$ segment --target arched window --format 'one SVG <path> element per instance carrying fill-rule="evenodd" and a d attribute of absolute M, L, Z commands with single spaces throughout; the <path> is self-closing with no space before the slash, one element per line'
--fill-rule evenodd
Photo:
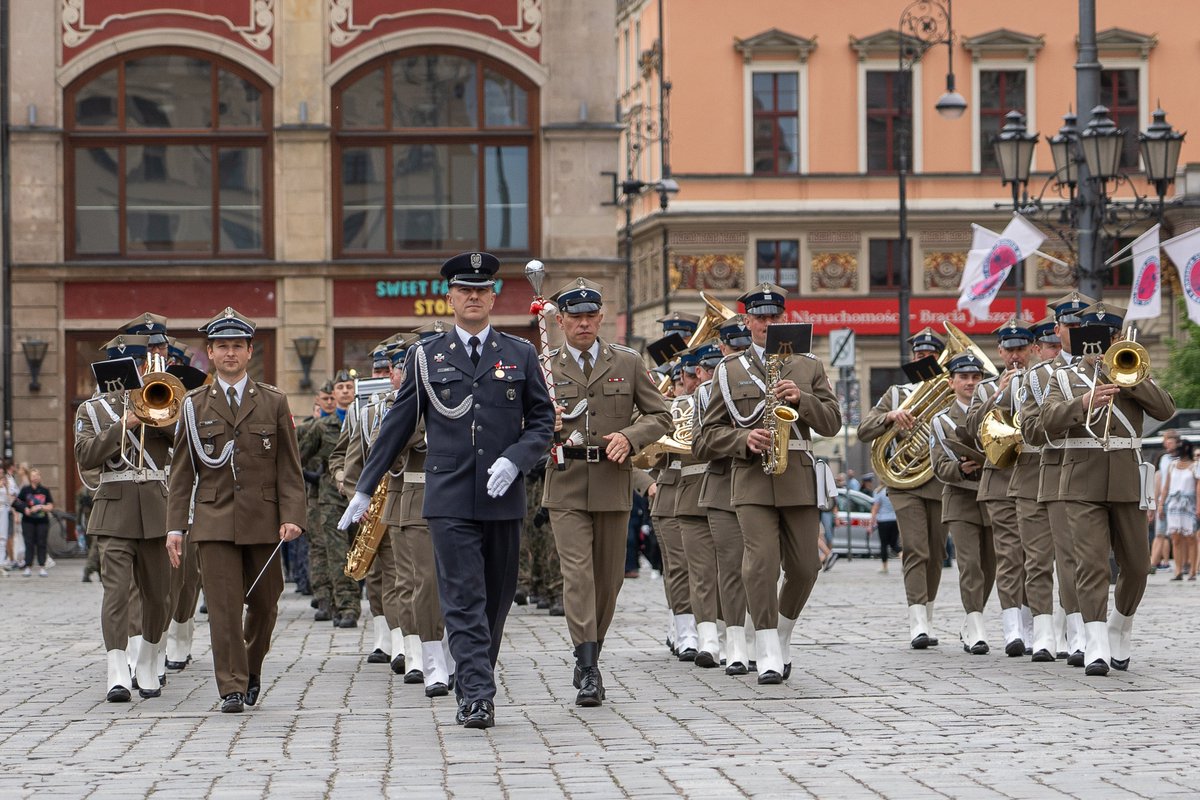
<path fill-rule="evenodd" d="M 67 255 L 72 258 L 262 258 L 271 252 L 269 201 L 271 97 L 268 84 L 234 63 L 200 51 L 155 49 L 125 53 L 88 71 L 68 87 L 65 94 L 66 139 Z"/>
<path fill-rule="evenodd" d="M 511 69 L 467 50 L 409 50 L 391 54 L 359 68 L 333 88 L 334 118 L 335 252 L 342 257 L 441 255 L 479 248 L 498 253 L 526 253 L 535 239 L 537 152 L 536 148 L 537 98 L 533 85 Z"/>

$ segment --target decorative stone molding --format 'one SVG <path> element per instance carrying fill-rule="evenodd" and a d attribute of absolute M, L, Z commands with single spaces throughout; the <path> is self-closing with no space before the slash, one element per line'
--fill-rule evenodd
<path fill-rule="evenodd" d="M 924 289 L 932 291 L 956 291 L 958 287 L 965 265 L 967 253 L 962 251 L 950 252 L 926 252 L 923 261 L 923 283 Z"/>
<path fill-rule="evenodd" d="M 967 227 L 941 230 L 929 230 L 921 231 L 919 235 L 920 244 L 924 247 L 940 246 L 944 247 L 949 246 L 970 245 L 972 240 L 972 232 Z"/>
<path fill-rule="evenodd" d="M 86 9 L 87 0 L 62 0 L 61 13 L 63 31 L 62 40 L 65 47 L 72 48 L 82 47 L 94 34 L 105 30 L 109 25 L 117 22 L 155 16 L 176 16 L 218 23 L 225 26 L 256 50 L 263 51 L 271 49 L 275 21 L 275 0 L 244 0 L 249 10 L 245 20 L 238 20 L 227 14 L 205 13 L 203 4 L 190 3 L 197 8 L 183 8 L 184 3 L 132 9 L 122 13 L 111 13 L 98 20 L 88 20 Z"/>
<path fill-rule="evenodd" d="M 669 234 L 669 243 L 673 246 L 700 245 L 723 245 L 745 247 L 748 241 L 746 232 L 742 231 L 678 231 L 672 230 Z"/>
<path fill-rule="evenodd" d="M 1005 28 L 1000 28 L 989 32 L 972 37 L 968 37 L 963 40 L 963 46 L 972 56 L 972 60 L 977 62 L 984 58 L 1002 57 L 1022 55 L 1029 61 L 1034 61 L 1037 54 L 1046 42 L 1043 34 L 1035 36 L 1021 33 Z"/>
<path fill-rule="evenodd" d="M 750 63 L 756 59 L 793 59 L 801 63 L 806 63 L 809 55 L 817 46 L 816 37 L 808 38 L 788 33 L 774 27 L 761 33 L 746 39 L 734 38 L 734 47 L 742 56 L 745 63 Z"/>
<path fill-rule="evenodd" d="M 1037 257 L 1037 265 L 1035 269 L 1037 290 L 1052 289 L 1070 289 L 1075 287 L 1077 282 L 1076 269 L 1072 266 L 1065 266 Z M 1058 250 L 1045 250 L 1046 254 L 1069 264 L 1073 257 L 1068 251 Z"/>
<path fill-rule="evenodd" d="M 873 58 L 888 58 L 893 60 L 897 59 L 902 40 L 902 34 L 897 30 L 887 30 L 862 38 L 850 36 L 850 46 L 858 55 L 858 61 L 866 61 Z M 903 41 L 907 50 L 917 53 L 922 52 L 921 42 L 910 36 L 903 36 Z"/>
<path fill-rule="evenodd" d="M 1156 35 L 1140 33 L 1117 27 L 1113 27 L 1098 32 L 1096 36 L 1097 49 L 1101 57 L 1108 56 L 1136 56 L 1143 60 L 1147 60 L 1150 52 L 1156 45 L 1158 40 Z M 1076 35 L 1076 49 L 1079 41 Z"/>
<path fill-rule="evenodd" d="M 812 257 L 810 285 L 813 291 L 854 291 L 858 289 L 858 252 L 828 252 L 816 254 Z"/>
<path fill-rule="evenodd" d="M 846 247 L 858 247 L 862 241 L 860 231 L 848 230 L 811 231 L 806 237 L 810 248 L 835 247 L 844 249 Z"/>
<path fill-rule="evenodd" d="M 334 47 L 347 47 L 360 36 L 383 22 L 419 16 L 437 15 L 459 17 L 491 24 L 520 44 L 529 48 L 538 47 L 542 42 L 541 29 L 543 19 L 542 0 L 508 0 L 515 8 L 515 22 L 507 23 L 491 14 L 472 11 L 469 7 L 484 7 L 482 3 L 447 0 L 442 0 L 443 6 L 424 5 L 410 10 L 369 12 L 360 19 L 355 18 L 356 0 L 329 0 L 330 42 Z"/>
<path fill-rule="evenodd" d="M 672 260 L 671 281 L 673 289 L 721 290 L 741 288 L 744 273 L 745 263 L 744 256 L 736 254 L 706 254 L 704 255 L 675 255 Z"/>

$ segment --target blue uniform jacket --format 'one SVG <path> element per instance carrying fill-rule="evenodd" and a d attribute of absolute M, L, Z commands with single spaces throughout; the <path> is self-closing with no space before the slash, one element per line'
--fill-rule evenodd
<path fill-rule="evenodd" d="M 427 339 L 409 350 L 406 378 L 395 403 L 385 417 L 355 489 L 369 495 L 410 438 L 420 418 L 425 419 L 428 448 L 425 460 L 424 517 L 450 517 L 479 520 L 523 520 L 526 514 L 525 474 L 546 454 L 553 432 L 554 412 L 534 347 L 527 341 L 492 329 L 482 347 L 481 358 L 476 368 L 454 330 Z M 501 455 L 514 463 L 521 473 L 503 496 L 496 498 L 487 497 L 488 469 Z M 467 398 L 472 397 L 465 414 L 456 420 L 445 416 L 430 399 L 432 394 L 443 407 L 453 409 Z M 416 355 L 418 346 L 424 350 L 428 382 L 419 374 Z"/>

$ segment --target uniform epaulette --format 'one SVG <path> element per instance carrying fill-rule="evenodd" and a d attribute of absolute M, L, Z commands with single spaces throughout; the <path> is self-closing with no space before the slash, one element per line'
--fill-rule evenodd
<path fill-rule="evenodd" d="M 533 346 L 529 340 L 522 337 L 507 333 L 503 331 L 496 330 L 496 333 L 511 340 L 516 343 L 524 345 Z"/>
<path fill-rule="evenodd" d="M 423 348 L 431 344 L 437 342 L 446 334 L 445 330 L 440 332 L 435 332 L 423 338 L 416 343 Z"/>
<path fill-rule="evenodd" d="M 618 351 L 626 352 L 641 358 L 641 354 L 637 351 L 625 345 L 608 343 L 607 346 L 611 349 Z"/>
<path fill-rule="evenodd" d="M 818 360 L 818 357 L 814 354 L 810 352 L 809 352 L 801 354 L 804 356 L 814 360 Z"/>
<path fill-rule="evenodd" d="M 562 348 L 553 348 L 548 351 L 548 357 L 552 358 L 557 357 L 562 350 Z"/>
<path fill-rule="evenodd" d="M 724 356 L 720 363 L 724 363 L 738 358 L 745 354 L 745 351 L 736 351 Z"/>
<path fill-rule="evenodd" d="M 265 389 L 274 393 L 282 395 L 284 392 L 276 386 L 265 383 L 259 382 L 255 384 L 260 388 Z"/>
<path fill-rule="evenodd" d="M 210 384 L 205 383 L 186 392 L 185 397 L 196 396 L 207 392 L 210 388 Z"/>

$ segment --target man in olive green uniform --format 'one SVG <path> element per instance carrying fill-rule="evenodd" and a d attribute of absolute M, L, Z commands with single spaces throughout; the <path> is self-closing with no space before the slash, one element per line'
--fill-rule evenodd
<path fill-rule="evenodd" d="M 744 537 L 743 580 L 754 628 L 759 684 L 778 684 L 790 675 L 790 643 L 792 631 L 814 585 L 820 566 L 816 539 L 820 532 L 815 460 L 811 453 L 811 434 L 833 436 L 843 424 L 840 407 L 822 363 L 813 354 L 797 352 L 783 359 L 776 384 L 770 388 L 765 349 L 769 325 L 783 321 L 786 290 L 766 282 L 738 298 L 744 304 L 753 343 L 746 353 L 727 357 L 717 368 L 716 386 L 699 430 L 692 438 L 695 455 L 705 459 L 733 457 L 733 500 Z M 779 475 L 765 474 L 762 457 L 772 448 L 772 438 L 764 418 L 768 391 L 781 406 L 797 412 L 789 443 L 787 469 Z M 777 595 L 775 585 L 782 565 L 783 583 Z"/>
<path fill-rule="evenodd" d="M 167 511 L 167 552 L 173 566 L 178 568 L 183 552 L 183 535 L 196 538 L 209 620 L 213 659 L 222 713 L 238 713 L 258 701 L 263 663 L 270 646 L 283 582 L 282 566 L 276 556 L 280 543 L 300 537 L 305 519 L 304 488 L 291 413 L 286 396 L 277 388 L 251 380 L 246 371 L 252 352 L 253 323 L 229 307 L 204 325 L 209 358 L 216 371 L 216 381 L 187 393 L 176 434 Z"/>
<path fill-rule="evenodd" d="M 995 582 L 996 563 L 993 538 L 984 508 L 978 500 L 978 484 L 983 455 L 968 456 L 953 447 L 951 443 L 970 446 L 964 437 L 969 437 L 966 428 L 967 413 L 978 382 L 984 377 L 985 364 L 970 351 L 951 358 L 947 365 L 948 381 L 954 395 L 951 405 L 934 417 L 929 445 L 931 462 L 935 477 L 943 484 L 942 513 L 954 539 L 959 576 L 960 595 L 966 616 L 959 634 L 964 650 L 975 655 L 987 654 L 989 650 L 983 623 L 982 613 Z"/>
<path fill-rule="evenodd" d="M 548 509 L 563 576 L 563 601 L 576 661 L 573 684 L 578 690 L 576 705 L 600 706 L 605 696 L 598 660 L 623 581 L 627 525 L 632 504 L 631 457 L 667 432 L 671 425 L 667 407 L 636 351 L 603 341 L 598 335 L 603 318 L 602 287 L 579 277 L 550 298 L 560 310 L 556 318 L 565 335 L 565 346 L 550 353 L 551 368 L 566 470 L 547 468 L 542 506 Z"/>
<path fill-rule="evenodd" d="M 143 425 L 125 403 L 126 390 L 137 390 L 136 375 L 123 376 L 101 384 L 102 393 L 82 404 L 76 413 L 74 455 L 80 469 L 101 471 L 88 531 L 100 553 L 100 575 L 104 590 L 101 612 L 102 631 L 108 660 L 107 701 L 124 702 L 130 699 L 131 684 L 127 648 L 129 642 L 131 594 L 136 594 L 140 602 L 139 626 L 144 639 L 133 667 L 141 698 L 159 697 L 159 665 L 163 660 L 163 636 L 170 616 L 170 570 L 162 540 L 166 532 L 167 476 L 172 438 L 171 429 L 144 426 L 144 447 L 141 443 Z M 110 359 L 146 357 L 147 337 L 123 333 L 105 345 Z"/>
<path fill-rule="evenodd" d="M 946 549 L 947 527 L 942 518 L 942 487 L 930 471 L 925 479 L 903 488 L 889 486 L 888 495 L 895 509 L 903 551 L 903 571 L 910 629 L 910 646 L 917 650 L 938 644 L 932 630 L 933 606 L 938 593 Z M 909 383 L 890 386 L 863 419 L 857 430 L 859 440 L 868 445 L 891 430 L 898 429 L 897 447 L 901 444 L 918 423 L 913 414 L 901 405 L 922 383 Z M 914 360 L 939 356 L 945 348 L 944 341 L 928 326 L 909 339 Z M 912 442 L 923 449 L 928 442 Z"/>
<path fill-rule="evenodd" d="M 1094 364 L 1120 333 L 1125 312 L 1121 306 L 1101 301 L 1081 311 L 1082 328 L 1073 332 L 1080 345 L 1091 328 L 1103 331 L 1092 351 L 1072 345 L 1081 354 L 1071 366 L 1057 370 L 1042 409 L 1042 423 L 1048 437 L 1065 437 L 1059 491 L 1071 521 L 1076 563 L 1076 591 L 1084 622 L 1086 675 L 1106 676 L 1110 667 L 1127 671 L 1130 659 L 1133 618 L 1145 590 L 1149 553 L 1144 510 L 1153 506 L 1153 480 L 1142 472 L 1140 432 L 1146 415 L 1165 421 L 1177 410 L 1172 397 L 1148 376 L 1131 386 L 1117 386 L 1101 371 L 1098 375 Z M 1108 615 L 1109 552 L 1114 553 L 1119 570 L 1112 613 Z M 1109 430 L 1107 440 L 1101 440 L 1106 425 Z"/>
<path fill-rule="evenodd" d="M 1001 608 L 1001 617 L 1006 653 L 1010 658 L 1030 654 L 1033 641 L 1032 620 L 1025 593 L 1024 551 L 1018 526 L 1016 500 L 1009 496 L 1008 488 L 1012 480 L 1013 466 L 1000 467 L 990 461 L 985 462 L 979 485 L 978 499 L 984 506 L 993 533 L 996 562 L 996 588 Z M 1014 317 L 995 330 L 998 354 L 1002 363 L 1000 376 L 985 379 L 977 385 L 967 417 L 966 426 L 973 445 L 983 451 L 979 431 L 985 416 L 994 409 L 999 409 L 1009 421 L 1017 406 L 1015 390 L 1029 357 L 1033 336 L 1028 325 Z"/>

